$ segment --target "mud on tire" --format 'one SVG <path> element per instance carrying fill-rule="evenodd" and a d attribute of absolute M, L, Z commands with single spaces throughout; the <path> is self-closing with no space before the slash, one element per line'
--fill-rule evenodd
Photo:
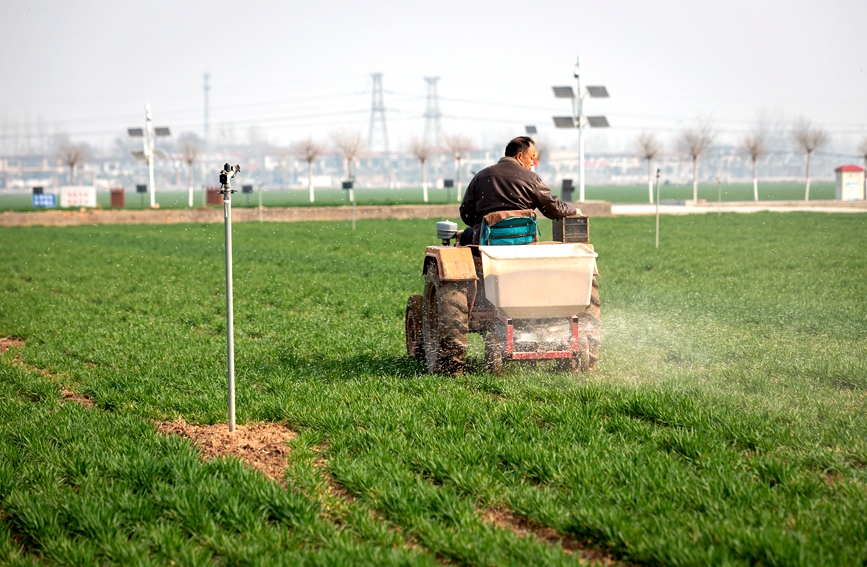
<path fill-rule="evenodd" d="M 425 360 L 425 353 L 423 331 L 423 297 L 420 295 L 414 295 L 409 297 L 406 305 L 405 318 L 405 333 L 407 353 L 410 357 L 420 361 Z"/>
<path fill-rule="evenodd" d="M 424 355 L 429 373 L 459 374 L 464 372 L 466 360 L 469 311 L 466 286 L 461 282 L 446 282 L 440 281 L 436 265 L 430 265 L 425 276 L 425 286 L 423 298 L 423 313 L 422 322 Z"/>
<path fill-rule="evenodd" d="M 601 341 L 601 319 L 599 290 L 599 286 L 596 275 L 592 281 L 592 287 L 590 305 L 579 316 L 579 327 L 582 355 L 580 365 L 580 370 L 594 370 L 599 358 L 599 352 Z"/>

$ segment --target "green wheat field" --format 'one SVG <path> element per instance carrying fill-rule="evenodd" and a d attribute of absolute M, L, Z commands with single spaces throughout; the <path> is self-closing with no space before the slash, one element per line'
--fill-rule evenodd
<path fill-rule="evenodd" d="M 238 423 L 277 422 L 294 430 L 284 482 L 273 482 L 233 457 L 204 461 L 189 440 L 157 434 L 154 421 L 183 419 L 192 424 L 226 422 L 223 225 L 104 226 L 0 228 L 0 336 L 23 340 L 0 357 L 0 565 L 581 565 L 579 553 L 489 522 L 486 513 L 497 509 L 631 565 L 865 565 L 867 554 L 867 214 L 763 213 L 663 217 L 659 250 L 654 248 L 653 219 L 633 217 L 591 219 L 591 239 L 599 255 L 603 341 L 598 371 L 582 375 L 555 372 L 552 367 L 508 366 L 501 379 L 484 374 L 482 340 L 471 336 L 468 374 L 456 378 L 431 375 L 405 354 L 403 320 L 407 296 L 422 292 L 423 247 L 436 243 L 433 221 L 361 221 L 354 232 L 348 223 L 237 223 L 233 232 Z M 63 400 L 64 387 L 94 400 L 93 408 Z"/>

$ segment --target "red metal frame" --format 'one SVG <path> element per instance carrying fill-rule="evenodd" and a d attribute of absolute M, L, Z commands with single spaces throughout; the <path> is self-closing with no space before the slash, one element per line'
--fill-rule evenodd
<path fill-rule="evenodd" d="M 514 330 L 512 319 L 505 316 L 497 308 L 496 316 L 506 327 L 506 343 L 503 355 L 504 360 L 530 360 L 571 358 L 580 355 L 579 326 L 577 317 L 571 317 L 571 351 L 524 352 L 516 352 L 514 349 Z"/>

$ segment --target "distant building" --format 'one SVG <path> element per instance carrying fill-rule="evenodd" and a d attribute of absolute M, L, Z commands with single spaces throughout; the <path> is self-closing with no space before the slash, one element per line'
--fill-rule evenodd
<path fill-rule="evenodd" d="M 835 169 L 836 177 L 836 187 L 835 196 L 836 200 L 842 200 L 846 201 L 853 200 L 861 200 L 865 199 L 865 169 L 856 165 L 845 165 Z"/>

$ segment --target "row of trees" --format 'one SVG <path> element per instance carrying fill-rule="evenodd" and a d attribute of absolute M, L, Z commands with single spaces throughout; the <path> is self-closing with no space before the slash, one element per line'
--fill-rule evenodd
<path fill-rule="evenodd" d="M 354 181 L 355 177 L 353 170 L 354 164 L 365 146 L 361 133 L 357 131 L 339 131 L 331 133 L 331 139 L 335 147 L 341 154 L 347 165 L 347 173 L 350 181 Z M 312 173 L 312 162 L 326 150 L 326 146 L 317 142 L 312 138 L 308 138 L 292 146 L 292 152 L 306 161 L 308 165 L 308 177 L 310 202 L 314 202 L 314 189 Z M 471 139 L 459 134 L 450 134 L 445 136 L 445 143 L 456 161 L 456 167 L 458 199 L 461 200 L 461 160 L 472 147 Z M 420 138 L 412 138 L 408 148 L 411 154 L 419 160 L 422 174 L 422 189 L 424 202 L 428 202 L 427 162 L 435 153 L 435 149 Z"/>
<path fill-rule="evenodd" d="M 689 156 L 693 164 L 693 202 L 697 201 L 697 164 L 700 157 L 705 155 L 717 137 L 719 132 L 710 118 L 697 121 L 694 126 L 683 129 L 677 141 L 678 150 Z M 813 153 L 827 144 L 831 140 L 828 132 L 821 128 L 813 126 L 808 120 L 802 120 L 792 129 L 792 136 L 799 149 L 807 154 L 805 200 L 809 200 L 811 177 L 810 167 Z M 754 199 L 758 201 L 758 188 L 757 165 L 758 159 L 768 152 L 766 136 L 763 129 L 759 128 L 740 139 L 741 149 L 751 158 L 753 171 Z M 648 161 L 648 172 L 649 203 L 653 204 L 653 179 L 652 162 L 662 152 L 663 144 L 654 133 L 642 132 L 635 139 L 636 152 Z M 858 149 L 867 169 L 867 135 L 861 141 Z"/>

